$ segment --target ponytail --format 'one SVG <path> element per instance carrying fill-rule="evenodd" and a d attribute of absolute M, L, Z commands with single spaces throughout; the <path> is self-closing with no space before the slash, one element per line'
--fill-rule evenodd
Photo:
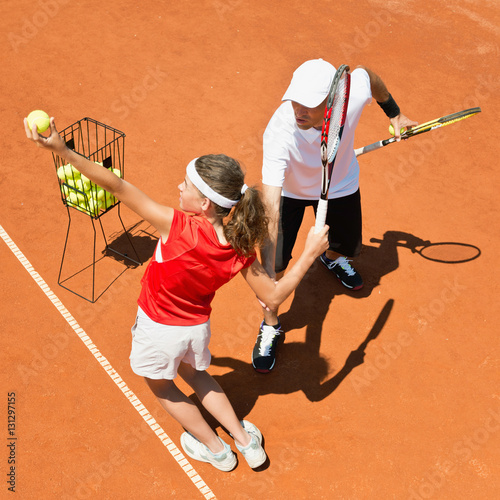
<path fill-rule="evenodd" d="M 224 234 L 227 240 L 239 255 L 240 254 L 247 256 L 253 252 L 256 247 L 261 247 L 264 243 L 268 235 L 268 220 L 262 200 L 259 191 L 253 187 L 248 187 L 238 203 L 234 207 L 231 218 L 224 227 Z"/>
<path fill-rule="evenodd" d="M 244 174 L 239 163 L 235 160 L 225 155 L 205 155 L 196 160 L 195 167 L 198 174 L 215 192 L 230 200 L 239 200 L 233 208 L 225 208 L 213 202 L 215 209 L 216 215 L 222 219 L 229 217 L 224 227 L 224 236 L 228 242 L 238 254 L 247 257 L 254 252 L 255 248 L 263 245 L 268 235 L 268 218 L 259 191 L 253 187 L 246 187 L 244 180 Z"/>

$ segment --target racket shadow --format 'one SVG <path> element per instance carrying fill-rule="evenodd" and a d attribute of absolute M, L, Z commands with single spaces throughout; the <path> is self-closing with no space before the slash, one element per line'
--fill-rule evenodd
<path fill-rule="evenodd" d="M 477 258 L 481 255 L 481 250 L 476 246 L 471 244 L 451 242 L 442 242 L 434 243 L 406 232 L 390 230 L 385 232 L 382 239 L 371 238 L 369 243 L 374 243 L 378 246 L 363 245 L 361 253 L 354 263 L 356 268 L 363 277 L 365 285 L 360 291 L 346 293 L 355 298 L 363 298 L 370 295 L 373 289 L 379 285 L 382 277 L 396 270 L 399 266 L 399 249 L 406 249 L 424 259 L 440 263 L 453 264 L 468 262 Z"/>
<path fill-rule="evenodd" d="M 475 245 L 469 243 L 453 242 L 433 242 L 416 237 L 407 233 L 393 231 L 389 231 L 384 234 L 383 239 L 371 238 L 371 242 L 380 244 L 379 249 L 385 253 L 397 251 L 397 247 L 406 248 L 427 260 L 440 263 L 455 264 L 469 262 L 478 258 L 481 254 L 480 248 Z"/>

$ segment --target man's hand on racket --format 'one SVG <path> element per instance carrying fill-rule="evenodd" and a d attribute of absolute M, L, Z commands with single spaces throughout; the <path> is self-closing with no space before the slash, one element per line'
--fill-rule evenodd
<path fill-rule="evenodd" d="M 419 124 L 408 126 L 401 135 L 401 138 L 405 140 L 430 131 L 459 122 L 475 115 L 481 112 L 481 107 L 474 107 L 442 116 L 438 118 Z M 363 147 L 354 150 L 356 157 L 376 150 L 396 142 L 395 134 L 390 137 L 390 138 L 378 141 Z M 391 134 L 395 131 L 391 130 Z"/>
<path fill-rule="evenodd" d="M 404 128 L 404 129 L 411 128 L 419 124 L 418 123 L 410 119 L 401 113 L 399 115 L 391 119 L 390 118 L 390 123 L 393 127 L 394 131 L 394 136 L 397 143 L 401 140 L 401 129 Z"/>
<path fill-rule="evenodd" d="M 56 128 L 54 118 L 50 117 L 50 136 L 44 136 L 39 134 L 36 126 L 33 127 L 33 130 L 30 129 L 26 118 L 24 118 L 24 126 L 27 138 L 36 144 L 38 147 L 46 149 L 58 155 L 63 156 L 63 152 L 66 151 L 67 147 L 64 141 L 60 136 Z"/>
<path fill-rule="evenodd" d="M 362 68 L 367 72 L 370 79 L 370 85 L 372 96 L 382 108 L 382 103 L 388 102 L 392 98 L 385 84 L 380 76 L 367 67 L 361 65 L 356 68 Z M 411 120 L 399 112 L 396 117 L 390 118 L 390 122 L 394 129 L 394 138 L 398 143 L 401 139 L 400 128 L 410 128 L 417 125 L 418 123 Z M 397 107 L 392 99 L 392 103 Z"/>

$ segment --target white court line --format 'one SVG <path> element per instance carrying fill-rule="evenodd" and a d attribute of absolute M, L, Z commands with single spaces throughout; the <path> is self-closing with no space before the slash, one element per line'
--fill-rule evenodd
<path fill-rule="evenodd" d="M 0 224 L 0 235 L 19 261 L 41 289 L 93 355 L 99 363 L 151 429 L 158 437 L 174 458 L 182 469 L 207 500 L 215 500 L 216 498 L 214 494 L 206 484 L 177 447 L 136 396 L 129 388 L 107 360 L 100 352 L 85 332 L 79 325 L 62 303 L 32 266 Z"/>

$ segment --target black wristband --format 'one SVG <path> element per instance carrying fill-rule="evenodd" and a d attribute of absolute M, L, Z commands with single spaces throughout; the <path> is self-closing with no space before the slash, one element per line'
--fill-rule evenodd
<path fill-rule="evenodd" d="M 391 94 L 389 94 L 389 98 L 384 102 L 382 103 L 378 101 L 377 102 L 377 103 L 382 109 L 387 116 L 387 117 L 391 119 L 399 115 L 400 113 L 400 109 Z"/>

